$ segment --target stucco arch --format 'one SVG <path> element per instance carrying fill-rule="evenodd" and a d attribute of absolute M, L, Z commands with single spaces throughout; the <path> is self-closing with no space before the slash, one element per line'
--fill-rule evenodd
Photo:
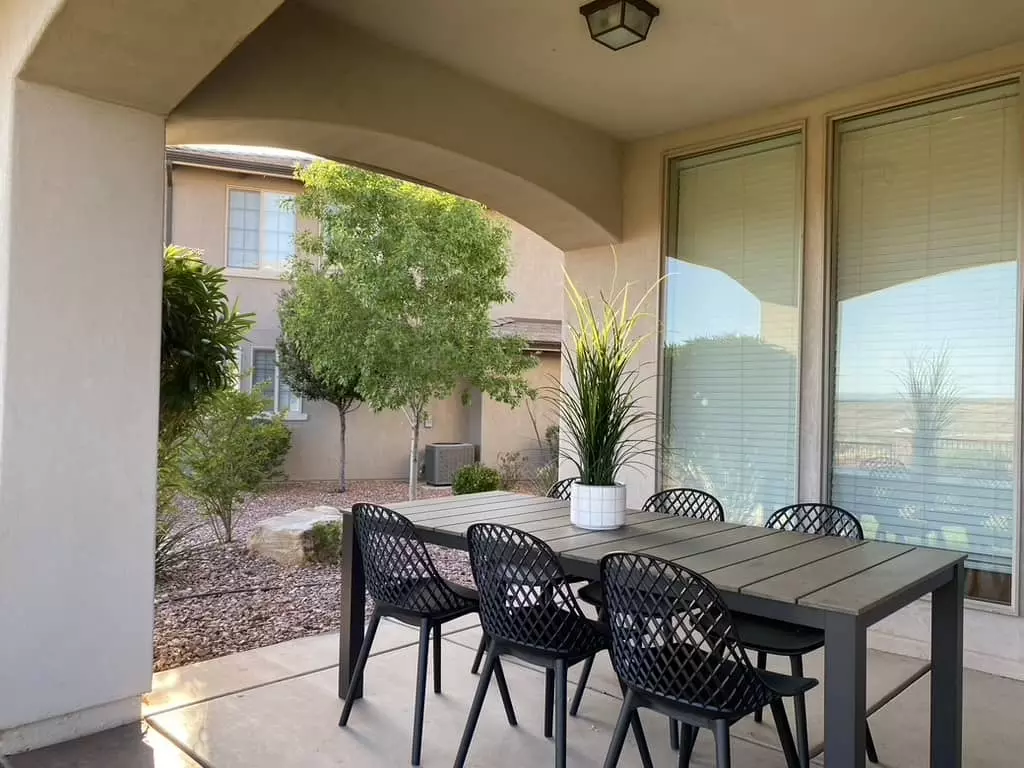
<path fill-rule="evenodd" d="M 347 27 L 332 17 L 302 5 L 285 5 L 256 30 L 172 111 L 168 120 L 168 143 L 231 143 L 286 147 L 385 171 L 476 199 L 527 226 L 565 251 L 615 242 L 621 234 L 621 147 L 615 140 L 599 132 Z"/>

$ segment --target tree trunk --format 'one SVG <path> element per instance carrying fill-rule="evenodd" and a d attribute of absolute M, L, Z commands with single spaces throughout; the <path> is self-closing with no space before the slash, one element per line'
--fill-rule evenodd
<path fill-rule="evenodd" d="M 419 435 L 422 409 L 417 408 L 412 414 L 410 419 L 411 427 L 411 439 L 409 465 L 409 501 L 417 499 L 418 475 L 418 457 Z"/>
<path fill-rule="evenodd" d="M 339 423 L 340 427 L 339 432 L 340 445 L 339 462 L 339 472 L 338 476 L 339 480 L 339 493 L 345 493 L 347 489 L 346 460 L 346 441 L 347 419 L 347 409 L 340 406 L 336 406 L 339 413 Z"/>

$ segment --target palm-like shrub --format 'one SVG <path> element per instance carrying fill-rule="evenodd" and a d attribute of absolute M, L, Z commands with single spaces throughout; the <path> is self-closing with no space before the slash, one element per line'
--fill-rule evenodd
<path fill-rule="evenodd" d="M 639 389 L 643 381 L 635 357 L 648 335 L 637 332 L 644 315 L 640 310 L 650 291 L 634 305 L 630 303 L 628 284 L 615 292 L 611 298 L 602 296 L 596 301 L 582 294 L 566 275 L 567 291 L 576 316 L 576 324 L 570 328 L 571 340 L 563 356 L 567 373 L 566 382 L 557 389 L 557 403 L 561 420 L 559 451 L 575 467 L 581 485 L 604 486 L 614 485 L 619 471 L 650 451 L 653 445 L 636 436 L 653 416 L 641 408 Z"/>

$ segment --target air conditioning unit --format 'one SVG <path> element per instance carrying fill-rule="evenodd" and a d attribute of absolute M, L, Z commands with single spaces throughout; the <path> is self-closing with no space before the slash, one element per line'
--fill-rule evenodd
<path fill-rule="evenodd" d="M 430 485 L 443 486 L 451 485 L 456 472 L 464 466 L 473 464 L 475 460 L 475 445 L 468 443 L 436 443 L 427 445 L 425 449 L 425 482 Z"/>

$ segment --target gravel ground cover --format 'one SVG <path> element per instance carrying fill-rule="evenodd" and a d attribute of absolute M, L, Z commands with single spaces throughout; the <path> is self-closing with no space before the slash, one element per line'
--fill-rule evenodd
<path fill-rule="evenodd" d="M 236 544 L 218 545 L 205 525 L 195 532 L 196 555 L 157 583 L 154 634 L 154 672 L 293 639 L 338 630 L 340 589 L 337 567 L 320 565 L 290 568 L 248 553 L 244 545 L 258 521 L 308 506 L 327 505 L 342 508 L 360 500 L 389 503 L 407 500 L 407 485 L 401 481 L 353 481 L 347 494 L 336 493 L 328 483 L 286 483 L 249 501 L 236 528 Z M 430 546 L 441 575 L 471 585 L 472 581 L 466 553 Z M 420 498 L 450 495 L 449 489 L 421 486 Z M 186 514 L 197 520 L 194 508 L 186 507 Z"/>

